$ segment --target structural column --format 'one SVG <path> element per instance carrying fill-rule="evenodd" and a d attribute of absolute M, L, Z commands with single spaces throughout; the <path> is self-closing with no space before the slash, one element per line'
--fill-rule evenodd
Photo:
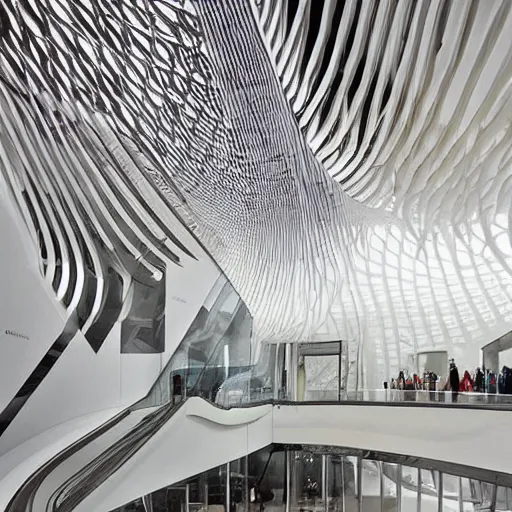
<path fill-rule="evenodd" d="M 287 386 L 287 399 L 293 401 L 297 401 L 297 382 L 298 360 L 298 345 L 295 343 L 287 343 L 286 348 L 286 374 L 287 378 L 286 382 Z"/>
<path fill-rule="evenodd" d="M 231 481 L 230 474 L 231 469 L 230 466 L 230 462 L 226 463 L 226 484 L 225 501 L 226 503 L 225 508 L 226 512 L 229 512 L 231 509 L 231 492 L 230 485 Z"/>

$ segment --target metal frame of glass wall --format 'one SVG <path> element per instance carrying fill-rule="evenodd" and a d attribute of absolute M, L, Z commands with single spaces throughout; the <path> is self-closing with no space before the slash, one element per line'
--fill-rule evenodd
<path fill-rule="evenodd" d="M 146 512 L 321 512 L 467 512 L 474 511 L 503 512 L 512 510 L 512 477 L 494 477 L 492 472 L 440 463 L 438 469 L 434 461 L 421 461 L 415 458 L 329 447 L 288 445 L 273 445 L 258 452 L 223 465 L 183 482 L 155 492 L 116 510 L 115 512 L 141 511 Z"/>

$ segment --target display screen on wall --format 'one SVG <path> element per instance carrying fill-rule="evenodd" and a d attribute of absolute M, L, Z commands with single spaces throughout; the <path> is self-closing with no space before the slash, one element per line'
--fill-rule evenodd
<path fill-rule="evenodd" d="M 157 282 L 149 283 L 134 282 L 132 305 L 129 313 L 122 323 L 121 330 L 121 352 L 133 354 L 142 353 L 162 353 L 165 349 L 165 309 L 166 299 L 165 278 Z"/>

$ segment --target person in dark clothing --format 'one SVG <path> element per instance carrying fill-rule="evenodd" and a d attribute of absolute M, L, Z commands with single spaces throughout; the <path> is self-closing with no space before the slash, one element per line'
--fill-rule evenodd
<path fill-rule="evenodd" d="M 172 377 L 172 399 L 174 406 L 182 400 L 182 392 L 183 394 L 182 385 L 182 379 L 181 375 L 177 374 Z"/>
<path fill-rule="evenodd" d="M 503 372 L 504 382 L 504 394 L 508 394 L 508 395 L 512 394 L 512 373 L 511 369 L 506 366 L 504 366 L 502 372 Z"/>
<path fill-rule="evenodd" d="M 474 388 L 475 392 L 482 393 L 484 392 L 484 374 L 481 370 L 480 368 L 477 368 L 474 381 L 475 385 Z"/>
<path fill-rule="evenodd" d="M 405 376 L 403 371 L 401 371 L 399 372 L 398 381 L 398 389 L 403 390 L 405 389 L 406 382 L 405 380 Z"/>
<path fill-rule="evenodd" d="M 452 359 L 450 363 L 450 370 L 449 379 L 450 385 L 452 392 L 452 401 L 457 402 L 460 383 L 460 379 L 459 375 L 458 370 L 453 359 Z"/>
<path fill-rule="evenodd" d="M 498 390 L 499 394 L 506 394 L 505 385 L 506 374 L 505 367 L 504 367 L 498 377 Z"/>

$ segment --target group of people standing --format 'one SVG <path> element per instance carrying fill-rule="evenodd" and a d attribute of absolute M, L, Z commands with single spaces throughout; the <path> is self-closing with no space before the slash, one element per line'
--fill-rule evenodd
<path fill-rule="evenodd" d="M 450 386 L 451 390 L 457 389 L 462 392 L 476 392 L 480 393 L 497 394 L 495 393 L 510 395 L 512 394 L 512 370 L 505 365 L 497 376 L 492 370 L 482 370 L 478 367 L 473 377 L 466 369 L 463 379 L 459 381 L 459 376 L 457 368 L 453 360 L 450 362 Z M 457 387 L 457 382 L 459 383 Z"/>
<path fill-rule="evenodd" d="M 397 380 L 392 379 L 391 384 L 391 389 L 404 390 L 449 391 L 453 392 L 453 398 L 456 399 L 458 393 L 462 392 L 466 393 L 470 392 L 496 394 L 512 394 L 512 370 L 505 365 L 499 375 L 489 370 L 479 368 L 472 374 L 466 369 L 461 379 L 456 363 L 452 358 L 449 365 L 449 372 L 446 381 L 441 380 L 434 372 L 425 372 L 422 378 L 415 374 L 411 376 L 400 370 Z"/>
<path fill-rule="evenodd" d="M 446 383 L 445 388 L 446 392 L 450 390 L 454 393 L 463 392 L 479 392 L 483 393 L 485 390 L 485 375 L 478 367 L 473 378 L 468 370 L 465 371 L 462 379 L 460 379 L 459 372 L 454 360 L 450 360 L 449 377 Z"/>

